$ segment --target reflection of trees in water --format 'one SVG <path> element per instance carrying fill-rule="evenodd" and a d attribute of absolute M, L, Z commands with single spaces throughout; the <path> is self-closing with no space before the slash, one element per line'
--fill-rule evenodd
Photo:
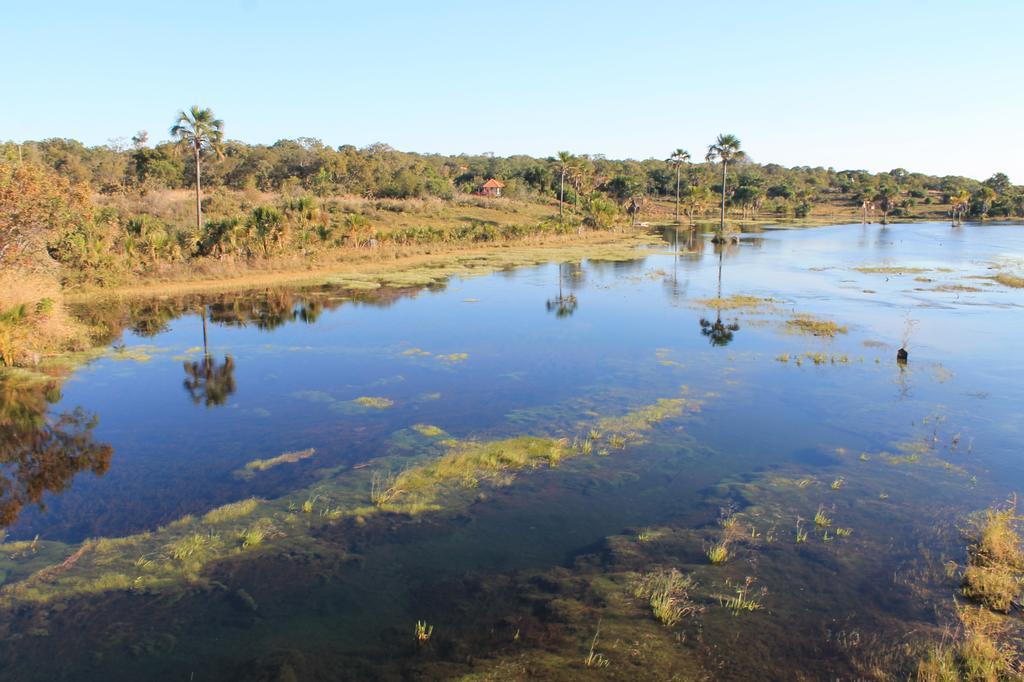
<path fill-rule="evenodd" d="M 571 288 L 575 288 L 575 277 L 582 278 L 582 267 L 578 264 L 570 264 L 568 271 L 568 283 L 563 275 L 563 264 L 559 263 L 559 273 L 558 277 L 559 285 L 558 298 L 546 300 L 546 307 L 549 312 L 554 312 L 557 318 L 563 318 L 571 316 L 576 310 L 578 305 L 577 297 L 573 294 L 564 295 L 563 283 L 567 283 Z"/>
<path fill-rule="evenodd" d="M 232 356 L 225 356 L 224 363 L 217 363 L 208 351 L 208 337 L 206 319 L 206 306 L 200 308 L 202 323 L 203 357 L 200 361 L 184 362 L 185 377 L 184 386 L 196 405 L 202 403 L 207 407 L 223 405 L 236 390 L 234 374 L 235 364 Z"/>
<path fill-rule="evenodd" d="M 111 445 L 94 442 L 93 432 L 98 420 L 80 408 L 51 417 L 47 416 L 48 405 L 60 399 L 60 393 L 55 382 L 41 385 L 8 378 L 0 378 L 0 525 L 12 525 L 25 505 L 32 504 L 43 506 L 42 499 L 47 492 L 57 493 L 67 487 L 76 474 L 87 469 L 100 476 L 108 470 L 113 453 Z"/>
<path fill-rule="evenodd" d="M 727 324 L 721 320 L 721 314 L 719 313 L 716 320 L 712 322 L 704 318 L 700 319 L 701 334 L 709 339 L 712 346 L 720 347 L 728 345 L 734 338 L 735 332 L 740 329 L 739 325 L 735 321 Z"/>
<path fill-rule="evenodd" d="M 741 327 L 735 320 L 730 323 L 723 322 L 721 315 L 721 306 L 717 306 L 716 318 L 714 322 L 702 317 L 699 321 L 702 336 L 707 337 L 712 346 L 723 347 L 733 341 L 735 334 Z M 717 289 L 716 299 L 720 301 L 722 297 L 722 284 L 723 262 L 724 255 L 727 249 L 718 247 L 723 245 L 715 245 L 718 256 Z"/>
<path fill-rule="evenodd" d="M 387 307 L 404 298 L 416 296 L 425 287 L 383 288 L 355 291 L 340 286 L 328 285 L 312 288 L 272 289 L 219 294 L 191 294 L 158 299 L 108 300 L 73 306 L 75 314 L 94 327 L 106 331 L 100 335 L 100 340 L 109 343 L 119 338 L 124 330 L 130 330 L 142 336 L 152 337 L 166 331 L 171 321 L 195 311 L 198 307 L 206 306 L 211 323 L 221 326 L 254 326 L 263 330 L 272 330 L 284 325 L 297 322 L 311 324 L 316 322 L 324 311 L 336 309 L 346 304 Z M 434 290 L 445 288 L 442 284 L 426 288 Z"/>
<path fill-rule="evenodd" d="M 218 406 L 225 404 L 227 400 L 237 390 L 234 376 L 235 364 L 232 356 L 225 356 L 223 363 L 219 363 L 209 355 L 205 355 L 200 361 L 183 363 L 186 376 L 184 386 L 195 404 L 203 404 L 207 407 Z"/>
<path fill-rule="evenodd" d="M 578 304 L 577 298 L 571 294 L 569 295 L 555 299 L 551 299 L 546 302 L 546 307 L 549 312 L 554 312 L 557 318 L 563 318 L 571 316 L 576 311 Z"/>

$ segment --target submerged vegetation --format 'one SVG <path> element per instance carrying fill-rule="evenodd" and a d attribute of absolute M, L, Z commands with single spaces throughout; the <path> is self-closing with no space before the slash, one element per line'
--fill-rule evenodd
<path fill-rule="evenodd" d="M 691 576 L 682 574 L 677 568 L 655 570 L 639 577 L 634 590 L 635 597 L 647 601 L 655 618 L 665 626 L 670 628 L 675 626 L 688 616 L 693 616 L 701 610 L 689 596 L 696 584 Z"/>
<path fill-rule="evenodd" d="M 189 515 L 152 532 L 86 543 L 76 548 L 56 542 L 40 542 L 30 555 L 20 554 L 13 546 L 0 544 L 0 569 L 7 572 L 7 581 L 0 591 L 0 608 L 24 602 L 46 602 L 73 595 L 112 589 L 158 590 L 202 580 L 201 573 L 212 563 L 242 551 L 260 548 L 276 543 L 286 546 L 313 542 L 311 522 L 334 524 L 345 518 L 361 519 L 378 512 L 417 514 L 459 504 L 458 490 L 475 488 L 483 484 L 508 485 L 518 471 L 555 466 L 567 458 L 584 456 L 582 444 L 574 444 L 566 437 L 522 436 L 492 441 L 456 441 L 448 445 L 433 441 L 426 444 L 423 456 L 408 463 L 397 474 L 387 468 L 342 470 L 309 488 L 277 500 L 245 499 L 211 510 L 198 519 Z M 632 443 L 658 423 L 698 410 L 702 401 L 686 398 L 668 398 L 615 417 L 596 418 L 597 428 L 606 437 L 628 434 Z M 46 560 L 68 567 L 56 572 L 47 567 Z M 371 506 L 365 505 L 368 488 Z"/>
<path fill-rule="evenodd" d="M 314 447 L 299 451 L 287 452 L 271 458 L 253 460 L 247 463 L 244 468 L 235 473 L 241 477 L 250 477 L 258 472 L 262 472 L 277 466 L 284 464 L 295 463 L 312 457 L 316 452 Z"/>

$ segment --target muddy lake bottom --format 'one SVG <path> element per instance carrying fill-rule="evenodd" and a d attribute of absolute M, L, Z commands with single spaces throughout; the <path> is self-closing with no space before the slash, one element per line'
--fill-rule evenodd
<path fill-rule="evenodd" d="M 953 624 L 958 582 L 947 566 L 965 561 L 964 526 L 972 515 L 1024 489 L 1022 445 L 1024 293 L 994 279 L 1024 265 L 1024 226 L 923 223 L 762 230 L 717 248 L 705 234 L 667 229 L 646 248 L 418 283 L 395 288 L 337 283 L 314 287 L 92 304 L 80 313 L 115 330 L 109 347 L 59 385 L 0 379 L 0 430 L 11 445 L 0 496 L 7 531 L 0 553 L 0 680 L 897 679 Z"/>

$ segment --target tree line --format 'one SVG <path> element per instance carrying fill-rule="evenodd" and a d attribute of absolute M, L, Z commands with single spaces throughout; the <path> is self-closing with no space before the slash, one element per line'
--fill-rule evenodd
<path fill-rule="evenodd" d="M 742 218 L 805 217 L 818 202 L 858 207 L 867 219 L 877 211 L 883 220 L 913 213 L 916 204 L 947 204 L 953 219 L 1024 217 L 1024 190 L 1000 172 L 983 181 L 957 176 L 931 176 L 898 168 L 885 173 L 815 167 L 787 167 L 751 162 L 735 135 L 719 135 L 700 162 L 683 149 L 676 149 L 665 159 L 608 159 L 601 155 L 575 155 L 563 150 L 550 157 L 422 154 L 398 151 L 384 144 L 330 147 L 311 137 L 279 141 L 271 145 L 253 145 L 224 138 L 224 124 L 208 109 L 193 107 L 178 114 L 169 130 L 170 140 L 151 144 L 147 132 L 93 148 L 69 139 L 0 144 L 0 260 L 44 248 L 71 273 L 98 284 L 164 263 L 207 257 L 267 258 L 281 253 L 309 254 L 340 246 L 361 247 L 387 241 L 398 245 L 513 239 L 537 233 L 611 228 L 626 215 L 635 219 L 646 200 L 672 201 L 677 221 L 692 221 L 713 211 L 723 231 L 727 213 Z M 507 200 L 558 204 L 557 217 L 534 224 L 479 220 L 441 226 L 427 219 L 415 225 L 381 231 L 375 224 L 373 211 L 407 211 L 409 206 L 386 201 L 417 199 L 471 201 L 485 178 L 502 179 Z M 162 214 L 155 208 L 164 190 L 193 190 L 195 197 L 192 216 Z M 371 208 L 355 210 L 345 198 L 361 197 Z"/>

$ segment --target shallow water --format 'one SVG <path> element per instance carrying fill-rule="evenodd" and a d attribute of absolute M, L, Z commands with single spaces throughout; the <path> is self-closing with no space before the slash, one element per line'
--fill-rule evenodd
<path fill-rule="evenodd" d="M 8 541 L 39 539 L 43 548 L 13 552 L 2 568 L 10 585 L 70 556 L 89 538 L 137 535 L 175 522 L 251 496 L 280 502 L 273 532 L 256 550 L 235 550 L 175 584 L 108 590 L 68 590 L 43 602 L 5 603 L 0 665 L 12 679 L 221 679 L 448 678 L 477 673 L 495 678 L 592 676 L 624 679 L 872 676 L 871 670 L 905 665 L 892 643 L 939 630 L 956 585 L 943 575 L 943 561 L 963 559 L 964 516 L 1024 488 L 1020 428 L 1024 400 L 1020 346 L 1024 292 L 991 281 L 995 266 L 1019 267 L 1024 255 L 1024 232 L 1019 225 L 854 225 L 747 233 L 739 244 L 715 248 L 700 234 L 666 232 L 664 246 L 626 261 L 551 264 L 450 281 L 441 288 L 349 292 L 333 287 L 197 297 L 91 311 L 128 327 L 107 354 L 76 371 L 51 404 L 34 400 L 54 418 L 78 408 L 99 418 L 85 452 L 109 446 L 108 463 L 55 464 L 40 505 L 27 501 L 8 528 Z M 591 454 L 442 492 L 433 512 L 349 514 L 348 502 L 371 492 L 361 475 L 422 464 L 445 450 L 410 426 L 432 424 L 460 443 L 533 435 L 581 441 L 601 421 L 680 394 L 700 405 L 649 423 L 622 447 L 598 440 Z M 698 613 L 672 629 L 660 625 L 630 587 L 637 574 L 672 566 L 696 577 Z M 712 567 L 703 552 L 724 535 L 721 519 L 734 514 L 747 535 L 732 540 L 730 561 Z M 750 576 L 761 609 L 735 616 L 721 602 Z M 833 337 L 799 334 L 788 321 L 809 314 L 847 328 Z M 708 300 L 737 294 L 771 300 L 717 312 Z M 245 464 L 311 448 L 313 452 L 259 471 Z M 88 554 L 60 571 L 62 580 L 103 563 Z M 583 663 L 597 630 L 606 666 Z M 417 643 L 412 628 L 421 618 L 436 626 L 430 641 Z M 24 479 L 13 465 L 5 467 L 10 498 Z M 832 533 L 813 524 L 816 509 L 835 519 Z M 385 398 L 384 408 L 359 405 L 359 397 Z M 894 359 L 901 344 L 911 353 L 908 365 Z M 302 516 L 302 499 L 324 512 Z"/>

